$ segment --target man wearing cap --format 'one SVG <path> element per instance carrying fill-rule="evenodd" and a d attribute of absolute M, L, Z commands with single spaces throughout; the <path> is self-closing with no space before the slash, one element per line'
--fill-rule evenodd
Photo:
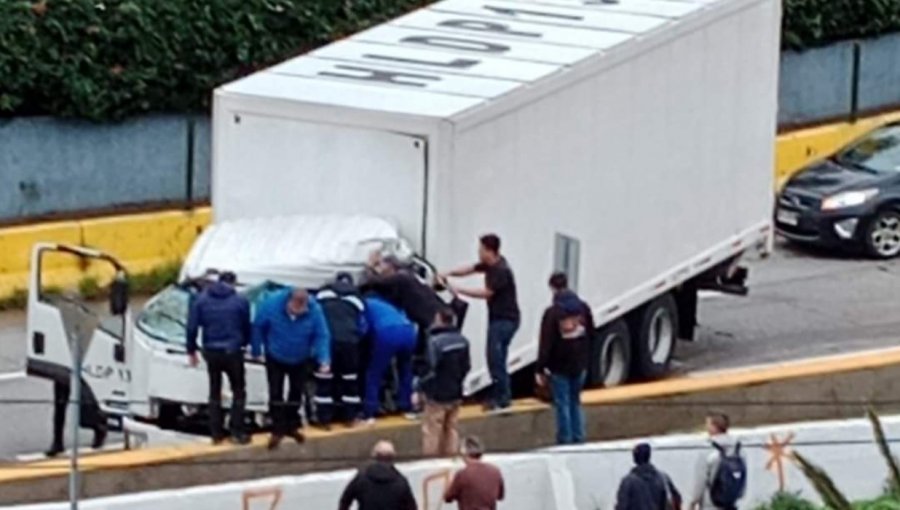
<path fill-rule="evenodd" d="M 319 373 L 330 373 L 330 349 L 331 337 L 325 316 L 319 303 L 302 288 L 286 288 L 272 294 L 261 303 L 253 324 L 252 353 L 255 358 L 259 357 L 264 349 L 269 390 L 269 409 L 273 422 L 273 429 L 269 444 L 270 449 L 276 449 L 284 437 L 290 437 L 300 444 L 305 439 L 300 430 L 299 408 L 302 400 L 306 377 L 304 365 L 311 357 L 317 361 Z M 284 387 L 286 378 L 289 384 L 286 402 Z"/>
<path fill-rule="evenodd" d="M 209 381 L 209 400 L 210 432 L 214 443 L 221 443 L 224 438 L 221 398 L 223 373 L 227 377 L 232 391 L 232 401 L 230 421 L 231 436 L 237 444 L 247 444 L 250 438 L 244 431 L 244 413 L 246 396 L 244 358 L 244 348 L 249 342 L 251 334 L 249 302 L 235 291 L 236 277 L 233 272 L 225 272 L 219 275 L 218 281 L 210 284 L 198 295 L 192 299 L 189 311 L 187 329 L 187 350 L 191 366 L 198 366 L 198 334 L 202 329 L 202 354 L 207 366 Z"/>

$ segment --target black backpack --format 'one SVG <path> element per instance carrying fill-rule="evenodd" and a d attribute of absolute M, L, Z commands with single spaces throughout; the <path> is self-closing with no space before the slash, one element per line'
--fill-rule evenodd
<path fill-rule="evenodd" d="M 731 455 L 720 445 L 714 442 L 712 443 L 719 454 L 719 463 L 710 488 L 710 498 L 714 506 L 720 509 L 730 510 L 736 508 L 736 504 L 745 494 L 747 479 L 747 473 L 746 462 L 740 454 L 741 445 L 739 441 Z"/>

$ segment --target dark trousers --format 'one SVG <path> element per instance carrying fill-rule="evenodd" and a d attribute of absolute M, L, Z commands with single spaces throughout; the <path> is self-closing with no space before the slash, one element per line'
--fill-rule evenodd
<path fill-rule="evenodd" d="M 331 370 L 329 374 L 315 373 L 316 391 L 315 401 L 320 425 L 327 425 L 336 420 L 350 421 L 360 417 L 361 404 L 359 380 L 360 366 L 360 348 L 357 343 L 341 342 L 335 342 L 333 345 Z"/>
<path fill-rule="evenodd" d="M 300 425 L 299 409 L 303 399 L 306 376 L 306 369 L 303 363 L 291 364 L 285 364 L 269 357 L 266 361 L 269 394 L 269 409 L 273 424 L 273 434 L 283 436 L 296 432 Z M 285 380 L 288 381 L 287 401 L 285 401 Z"/>
<path fill-rule="evenodd" d="M 502 408 L 511 405 L 511 389 L 507 363 L 509 346 L 519 327 L 519 322 L 507 320 L 491 320 L 488 325 L 487 344 L 487 358 L 489 370 L 493 383 L 492 400 L 491 404 Z"/>
<path fill-rule="evenodd" d="M 223 414 L 221 401 L 222 391 L 223 374 L 227 377 L 232 390 L 232 403 L 229 424 L 229 428 L 232 436 L 239 436 L 244 434 L 244 421 L 246 401 L 246 390 L 244 361 L 242 352 L 230 353 L 223 351 L 204 351 L 203 355 L 207 365 L 209 380 L 209 407 L 210 431 L 213 438 L 222 438 L 225 434 L 223 428 Z"/>
<path fill-rule="evenodd" d="M 66 414 L 69 405 L 70 393 L 70 384 L 54 381 L 53 435 L 53 449 L 62 450 L 64 443 Z M 106 426 L 105 419 L 95 401 L 86 394 L 82 386 L 82 398 L 80 427 L 93 429 L 96 435 L 105 432 Z"/>

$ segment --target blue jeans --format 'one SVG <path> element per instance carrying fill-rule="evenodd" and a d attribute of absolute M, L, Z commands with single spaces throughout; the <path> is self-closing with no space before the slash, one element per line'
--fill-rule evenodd
<path fill-rule="evenodd" d="M 585 371 L 576 376 L 572 376 L 560 374 L 552 374 L 551 379 L 553 402 L 556 414 L 557 430 L 557 444 L 576 444 L 585 442 L 584 421 L 580 398 L 586 375 Z"/>
<path fill-rule="evenodd" d="M 514 336 L 520 325 L 517 321 L 503 320 L 494 320 L 489 322 L 487 338 L 487 358 L 489 371 L 494 385 L 491 405 L 502 408 L 510 405 L 511 399 L 510 377 L 508 371 L 507 362 L 509 347 Z"/>
<path fill-rule="evenodd" d="M 412 382 L 413 378 L 412 367 L 412 358 L 416 343 L 417 333 L 415 327 L 395 327 L 376 332 L 371 358 L 366 375 L 364 414 L 364 418 L 373 418 L 377 413 L 380 406 L 379 391 L 392 359 L 396 358 L 397 368 L 399 378 L 398 401 L 398 407 L 400 411 L 407 412 L 411 410 Z"/>

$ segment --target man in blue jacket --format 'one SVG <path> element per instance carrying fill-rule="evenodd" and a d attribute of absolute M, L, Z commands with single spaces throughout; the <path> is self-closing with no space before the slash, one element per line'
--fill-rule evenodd
<path fill-rule="evenodd" d="M 249 443 L 249 437 L 244 431 L 244 413 L 246 396 L 244 358 L 243 350 L 251 336 L 250 307 L 246 299 L 235 292 L 236 277 L 234 273 L 226 272 L 221 274 L 218 281 L 210 285 L 192 300 L 189 311 L 187 329 L 187 349 L 191 366 L 198 365 L 198 333 L 202 329 L 202 353 L 207 365 L 209 380 L 209 403 L 210 427 L 213 443 L 221 443 L 225 437 L 222 425 L 222 410 L 221 401 L 223 372 L 228 378 L 233 396 L 230 420 L 230 429 L 233 440 L 240 444 Z"/>
<path fill-rule="evenodd" d="M 299 410 L 306 380 L 304 365 L 311 357 L 318 361 L 320 373 L 330 373 L 330 348 L 331 338 L 326 319 L 320 305 L 303 289 L 289 289 L 276 292 L 261 303 L 253 324 L 252 355 L 258 359 L 264 347 L 269 390 L 269 408 L 273 423 L 273 430 L 269 443 L 269 449 L 276 449 L 284 437 L 291 437 L 300 444 L 305 439 L 300 430 Z M 285 378 L 290 382 L 286 402 L 284 393 Z"/>
<path fill-rule="evenodd" d="M 412 357 L 416 346 L 417 330 L 415 325 L 404 312 L 375 293 L 365 296 L 365 314 L 372 340 L 372 352 L 366 375 L 364 407 L 363 412 L 367 424 L 372 424 L 380 406 L 379 392 L 386 373 L 395 357 L 399 377 L 398 408 L 401 412 L 410 412 L 412 408 Z"/>

